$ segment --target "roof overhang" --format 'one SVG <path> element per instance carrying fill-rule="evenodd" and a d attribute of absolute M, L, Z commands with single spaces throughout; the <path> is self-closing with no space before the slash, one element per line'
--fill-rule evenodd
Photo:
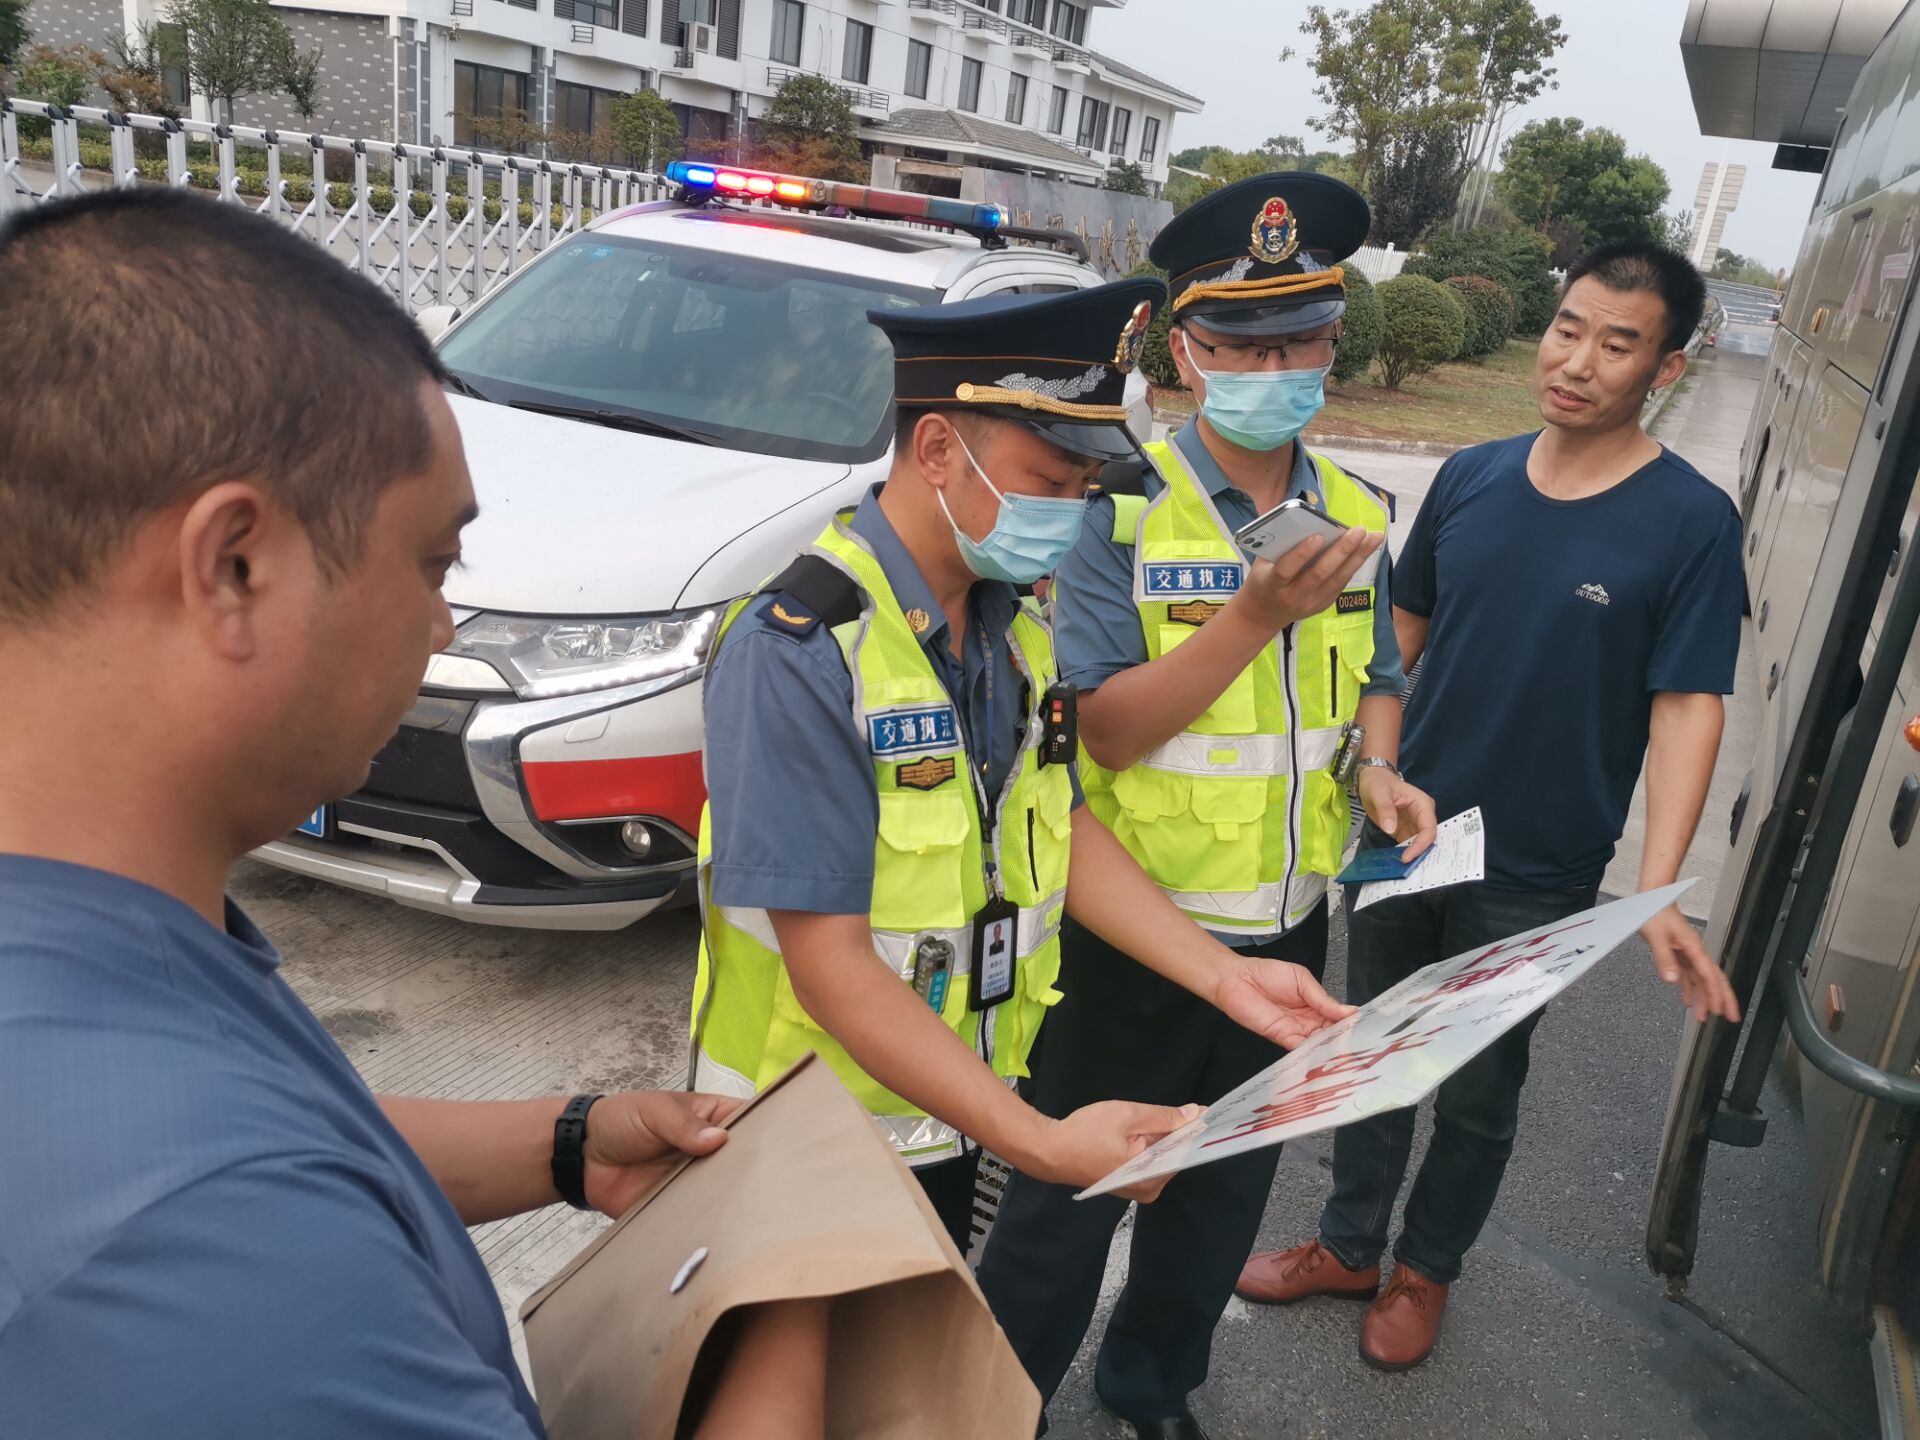
<path fill-rule="evenodd" d="M 1690 0 L 1679 43 L 1702 134 L 1798 146 L 1831 147 L 1839 128 L 1843 110 L 1864 63 L 1906 4 L 1906 0 Z"/>
<path fill-rule="evenodd" d="M 1097 181 L 1107 173 L 1104 167 L 1090 160 L 1081 159 L 1074 161 L 1037 156 L 1006 148 L 964 140 L 939 137 L 920 137 L 864 127 L 858 132 L 861 139 L 871 143 L 940 151 L 966 158 L 992 161 L 997 166 L 1018 168 Z"/>

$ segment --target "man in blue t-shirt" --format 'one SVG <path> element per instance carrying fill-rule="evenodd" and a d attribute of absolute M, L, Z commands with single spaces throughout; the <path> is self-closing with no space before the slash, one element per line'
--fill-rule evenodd
<path fill-rule="evenodd" d="M 1640 889 L 1673 882 L 1704 805 L 1735 673 L 1743 599 L 1739 515 L 1728 496 L 1640 428 L 1646 395 L 1678 379 L 1706 297 L 1699 275 L 1685 259 L 1647 242 L 1598 247 L 1570 270 L 1557 315 L 1539 347 L 1534 388 L 1546 429 L 1460 451 L 1442 466 L 1394 569 L 1395 621 L 1406 666 L 1425 660 L 1406 712 L 1401 757 L 1408 780 L 1431 794 L 1442 817 L 1479 805 L 1486 823 L 1486 882 L 1378 903 L 1348 915 L 1348 1001 L 1365 1004 L 1419 967 L 1590 908 L 1623 827 L 1644 756 L 1647 772 L 1647 833 Z M 1378 1369 L 1403 1370 L 1423 1361 L 1436 1340 L 1448 1289 L 1488 1217 L 1510 1156 L 1535 1017 L 1504 1035 L 1439 1088 L 1432 1140 L 1406 1207 L 1391 1284 L 1371 1304 L 1362 1325 L 1361 1355 Z M 1243 1298 L 1281 1304 L 1316 1295 L 1375 1297 L 1392 1209 L 1408 1163 L 1416 1112 L 1408 1107 L 1336 1132 L 1333 1187 L 1315 1241 L 1250 1258 L 1237 1286 Z M 1672 907 L 1643 928 L 1658 969 L 1698 1018 L 1739 1016 L 1730 987 L 1691 925 Z M 1369 826 L 1363 846 L 1392 843 Z"/>
<path fill-rule="evenodd" d="M 543 1433 L 486 1270 L 464 1228 L 561 1201 L 619 1215 L 683 1157 L 716 1150 L 731 1102 L 703 1095 L 635 1094 L 497 1102 L 375 1097 L 279 973 L 278 955 L 222 891 L 228 865 L 328 799 L 355 790 L 453 626 L 440 588 L 476 507 L 435 354 L 389 297 L 311 244 L 262 219 L 176 190 L 110 190 L 36 208 L 0 230 L 0 286 L 10 322 L 0 372 L 0 660 L 7 718 L 0 726 L 0 1435 L 12 1440 L 242 1436 L 527 1440 Z M 737 1435 L 820 1436 L 824 1422 L 826 1301 L 766 1306 L 751 1314 L 703 1424 Z"/>

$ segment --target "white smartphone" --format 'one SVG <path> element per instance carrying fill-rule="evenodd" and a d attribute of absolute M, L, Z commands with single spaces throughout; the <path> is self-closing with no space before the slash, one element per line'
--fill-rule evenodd
<path fill-rule="evenodd" d="M 1347 533 L 1345 527 L 1301 498 L 1295 497 L 1284 502 L 1236 532 L 1235 541 L 1256 558 L 1276 560 L 1310 537 L 1318 536 L 1330 543 Z M 1378 555 L 1377 551 L 1362 563 L 1349 583 L 1364 585 L 1372 584 L 1378 569 Z"/>

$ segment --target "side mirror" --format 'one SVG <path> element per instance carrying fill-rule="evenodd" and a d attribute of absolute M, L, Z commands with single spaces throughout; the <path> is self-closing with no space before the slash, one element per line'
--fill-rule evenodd
<path fill-rule="evenodd" d="M 415 314 L 416 323 L 430 341 L 436 342 L 460 316 L 460 307 L 449 305 L 434 305 L 422 309 Z"/>
<path fill-rule="evenodd" d="M 1153 417 L 1148 380 L 1136 369 L 1127 376 L 1123 393 L 1123 405 L 1126 411 L 1128 429 L 1141 444 L 1147 444 L 1153 437 Z"/>

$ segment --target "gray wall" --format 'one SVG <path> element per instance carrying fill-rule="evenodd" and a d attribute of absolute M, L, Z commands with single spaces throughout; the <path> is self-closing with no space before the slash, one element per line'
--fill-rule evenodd
<path fill-rule="evenodd" d="M 1161 227 L 1172 218 L 1172 207 L 1168 201 L 1119 193 L 997 170 L 971 171 L 984 178 L 984 200 L 997 203 L 1009 212 L 1010 224 L 1064 227 L 1086 238 L 1094 262 L 1110 279 L 1122 276 L 1146 257 L 1146 249 Z M 972 198 L 970 186 L 962 192 Z"/>
<path fill-rule="evenodd" d="M 124 29 L 123 8 L 119 0 L 33 0 L 24 13 L 31 34 L 30 45 L 43 44 L 59 48 L 80 44 L 110 56 L 110 41 Z M 108 102 L 104 93 L 96 90 L 85 97 L 85 104 L 105 106 Z"/>
<path fill-rule="evenodd" d="M 323 48 L 321 84 L 313 126 L 324 133 L 357 138 L 413 140 L 413 134 L 394 135 L 394 41 L 388 36 L 386 19 L 281 8 L 278 13 L 303 51 L 317 43 Z M 235 107 L 235 124 L 299 131 L 304 126 L 285 95 L 265 94 L 239 100 Z M 56 0 L 33 0 L 30 15 Z M 403 113 L 403 125 L 412 119 Z"/>

